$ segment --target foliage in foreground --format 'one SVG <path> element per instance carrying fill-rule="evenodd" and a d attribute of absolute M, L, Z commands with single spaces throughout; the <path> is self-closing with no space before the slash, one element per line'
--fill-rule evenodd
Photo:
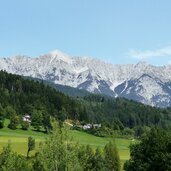
<path fill-rule="evenodd" d="M 153 128 L 147 135 L 143 137 L 141 142 L 137 144 L 132 145 L 130 148 L 130 153 L 131 157 L 130 160 L 125 163 L 124 168 L 127 171 L 170 171 L 171 169 L 171 136 L 166 132 L 162 130 L 156 129 Z"/>
<path fill-rule="evenodd" d="M 31 166 L 29 160 L 26 159 L 26 157 L 19 155 L 18 154 L 13 152 L 9 143 L 6 148 L 5 146 L 3 149 L 3 151 L 0 155 L 0 171 L 24 171 L 22 170 L 26 171 L 30 171 L 31 170 Z"/>
<path fill-rule="evenodd" d="M 115 143 L 111 142 L 106 145 L 104 149 L 98 148 L 94 150 L 89 145 L 85 146 L 73 143 L 71 138 L 69 137 L 67 132 L 67 128 L 63 127 L 61 128 L 58 123 L 53 123 L 53 129 L 51 133 L 44 143 L 41 143 L 38 151 L 35 156 L 29 157 L 29 153 L 26 157 L 18 155 L 12 151 L 10 145 L 4 148 L 2 153 L 0 155 L 0 171 L 24 171 L 22 170 L 31 171 L 39 171 L 37 170 L 46 171 L 56 171 L 54 170 L 63 171 L 67 170 L 70 171 L 95 171 L 93 170 L 102 171 L 114 170 L 119 171 L 120 169 L 120 162 L 117 151 Z M 33 139 L 30 136 L 28 139 L 28 153 L 33 149 L 35 144 Z"/>

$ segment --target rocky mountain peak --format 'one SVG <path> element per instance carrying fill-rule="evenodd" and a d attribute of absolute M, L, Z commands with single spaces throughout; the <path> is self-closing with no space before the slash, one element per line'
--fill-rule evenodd
<path fill-rule="evenodd" d="M 32 58 L 24 56 L 18 56 L 10 58 L 0 58 L 0 69 L 5 70 L 11 73 L 43 79 L 57 84 L 66 85 L 76 88 L 83 89 L 96 93 L 102 93 L 107 95 L 116 97 L 120 96 L 135 100 L 150 105 L 162 107 L 171 106 L 171 68 L 169 65 L 160 67 L 147 64 L 146 62 L 140 62 L 134 65 L 129 64 L 127 65 L 119 65 L 109 64 L 97 59 L 90 58 L 86 57 L 76 57 L 70 56 L 58 50 L 55 50 L 45 55 L 43 55 L 37 58 Z"/>

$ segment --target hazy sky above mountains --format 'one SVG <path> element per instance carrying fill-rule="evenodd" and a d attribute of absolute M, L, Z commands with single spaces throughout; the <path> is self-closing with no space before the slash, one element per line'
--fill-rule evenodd
<path fill-rule="evenodd" d="M 6 0 L 2 0 L 0 3 L 0 57 L 7 57 L 20 54 L 35 57 L 49 52 L 55 49 L 58 49 L 71 55 L 96 57 L 111 63 L 123 64 L 128 63 L 135 63 L 141 60 L 146 61 L 151 64 L 160 65 L 171 63 L 171 0 L 86 0 Z"/>

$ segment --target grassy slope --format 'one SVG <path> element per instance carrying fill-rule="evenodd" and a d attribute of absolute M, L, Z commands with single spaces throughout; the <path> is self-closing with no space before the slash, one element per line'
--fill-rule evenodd
<path fill-rule="evenodd" d="M 27 141 L 29 136 L 33 136 L 31 137 L 35 138 L 36 144 L 36 149 L 38 149 L 39 143 L 39 142 L 44 141 L 44 140 L 47 135 L 41 132 L 37 132 L 30 129 L 26 131 L 25 131 L 21 129 L 12 130 L 8 128 L 7 127 L 7 126 L 9 122 L 8 120 L 5 120 L 5 127 L 2 129 L 0 129 L 0 151 L 2 150 L 5 145 L 7 145 L 7 144 L 9 141 L 11 145 L 13 149 L 13 150 L 20 154 L 26 155 L 27 151 Z M 34 151 L 29 154 L 36 152 Z"/>
<path fill-rule="evenodd" d="M 88 144 L 92 146 L 93 147 L 103 147 L 111 140 L 113 139 L 111 138 L 107 138 L 97 137 L 90 134 L 87 134 L 87 133 L 74 130 L 70 132 L 71 137 L 72 135 L 74 141 L 78 141 L 81 144 L 86 144 L 84 145 Z M 128 160 L 129 158 L 129 146 L 132 142 L 132 141 L 127 139 L 115 138 L 115 140 L 117 147 L 119 151 L 119 153 L 121 160 Z"/>
<path fill-rule="evenodd" d="M 9 140 L 12 146 L 13 150 L 20 154 L 26 155 L 27 149 L 27 139 L 30 135 L 31 136 L 36 139 L 36 150 L 31 152 L 31 154 L 34 154 L 37 149 L 38 151 L 39 142 L 44 141 L 47 136 L 48 135 L 41 132 L 32 131 L 31 129 L 27 131 L 24 131 L 20 129 L 15 130 L 11 130 L 6 127 L 2 129 L 0 129 L 0 151 L 2 150 L 3 146 L 5 146 Z M 103 138 L 94 136 L 90 134 L 88 134 L 84 132 L 74 130 L 70 130 L 69 133 L 69 134 L 73 139 L 73 141 L 78 142 L 85 145 L 88 144 L 92 146 L 93 147 L 104 147 L 108 142 L 109 141 L 113 139 L 111 138 Z M 115 140 L 119 153 L 122 164 L 123 164 L 124 161 L 129 159 L 129 145 L 133 142 L 130 140 L 126 139 L 116 138 Z M 5 125 L 7 125 L 7 120 Z"/>

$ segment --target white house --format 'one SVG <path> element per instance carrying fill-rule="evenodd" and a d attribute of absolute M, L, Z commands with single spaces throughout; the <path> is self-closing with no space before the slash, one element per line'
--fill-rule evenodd
<path fill-rule="evenodd" d="M 87 124 L 83 126 L 83 128 L 84 130 L 92 128 L 92 125 L 91 124 Z"/>
<path fill-rule="evenodd" d="M 30 117 L 31 116 L 27 114 L 22 117 L 23 121 L 31 122 Z"/>

